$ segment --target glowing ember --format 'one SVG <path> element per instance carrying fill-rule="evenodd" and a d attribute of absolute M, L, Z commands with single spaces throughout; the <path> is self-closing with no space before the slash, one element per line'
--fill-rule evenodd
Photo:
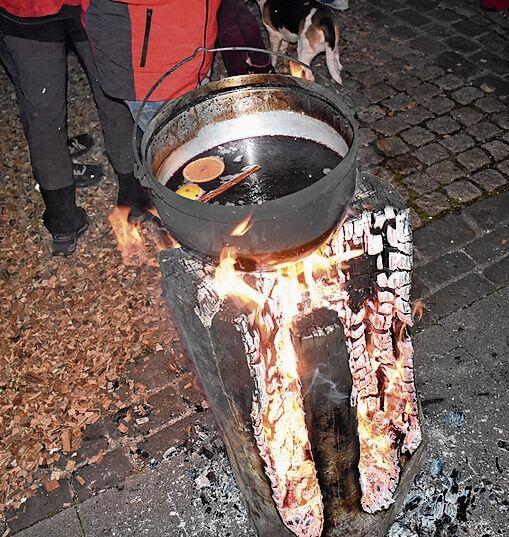
<path fill-rule="evenodd" d="M 143 239 L 139 231 L 138 224 L 133 224 L 128 221 L 128 217 L 131 210 L 129 207 L 114 207 L 110 213 L 108 218 L 116 237 L 119 251 L 121 252 L 123 263 L 127 266 L 139 266 L 144 264 L 147 260 L 147 256 Z"/>
<path fill-rule="evenodd" d="M 296 62 L 290 61 L 289 66 L 291 76 L 299 78 L 303 78 L 307 80 L 313 81 L 315 80 L 312 72 Z"/>

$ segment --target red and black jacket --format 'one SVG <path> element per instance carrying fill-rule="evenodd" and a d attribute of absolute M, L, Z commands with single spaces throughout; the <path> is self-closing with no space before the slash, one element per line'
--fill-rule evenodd
<path fill-rule="evenodd" d="M 142 100 L 159 77 L 171 67 L 191 54 L 200 46 L 213 47 L 217 33 L 217 23 L 216 16 L 221 0 L 127 0 L 123 1 L 103 0 L 85 0 L 83 4 L 85 28 L 91 44 L 103 89 L 108 95 L 127 100 Z M 168 100 L 179 96 L 195 88 L 200 80 L 204 78 L 210 69 L 212 58 L 209 53 L 204 60 L 201 54 L 168 77 L 151 97 L 151 101 Z"/>

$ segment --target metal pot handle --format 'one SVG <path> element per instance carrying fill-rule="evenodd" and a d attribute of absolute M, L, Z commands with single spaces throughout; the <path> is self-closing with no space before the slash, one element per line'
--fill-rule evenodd
<path fill-rule="evenodd" d="M 137 178 L 141 181 L 146 174 L 146 170 L 141 160 L 141 156 L 138 151 L 138 127 L 142 112 L 149 98 L 165 79 L 181 67 L 196 57 L 200 52 L 207 53 L 211 53 L 229 51 L 248 51 L 259 52 L 280 57 L 291 61 L 298 64 L 312 72 L 314 76 L 318 76 L 328 82 L 327 78 L 319 72 L 315 71 L 307 64 L 286 54 L 253 47 L 231 47 L 211 48 L 199 47 L 189 56 L 173 66 L 160 77 L 152 86 L 145 96 L 135 118 L 133 129 L 132 141 L 133 151 L 135 158 L 135 164 L 134 171 Z"/>

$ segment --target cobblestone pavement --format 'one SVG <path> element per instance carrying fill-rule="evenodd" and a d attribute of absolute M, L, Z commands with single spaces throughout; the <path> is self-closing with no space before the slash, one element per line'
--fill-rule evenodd
<path fill-rule="evenodd" d="M 392 181 L 411 205 L 416 234 L 415 297 L 423 297 L 426 308 L 424 318 L 417 326 L 416 347 L 421 396 L 430 438 L 429 463 L 441 455 L 448 471 L 460 468 L 463 486 L 477 487 L 478 501 L 474 513 L 459 528 L 463 535 L 503 535 L 507 507 L 508 433 L 502 412 L 507 408 L 507 327 L 502 324 L 508 304 L 509 150 L 508 71 L 504 58 L 509 54 L 509 44 L 502 31 L 482 14 L 471 0 L 371 0 L 352 3 L 352 9 L 340 15 L 343 41 L 342 61 L 346 72 L 342 91 L 350 98 L 359 123 L 362 145 L 359 166 Z M 25 537 L 162 535 L 249 535 L 243 508 L 203 399 L 194 386 L 188 362 L 177 346 L 136 361 L 125 377 L 148 386 L 152 413 L 124 424 L 126 409 L 87 428 L 84 445 L 76 456 L 79 469 L 52 494 L 43 492 L 6 517 L 10 532 Z M 463 412 L 467 424 L 451 431 L 446 419 L 450 412 Z M 11 92 L 2 84 L 1 102 L 11 108 L 7 121 L 16 123 Z M 72 117 L 74 133 L 87 127 L 88 115 L 78 110 Z M 84 76 L 74 68 L 70 83 L 85 89 Z M 105 453 L 102 464 L 90 464 L 86 461 L 101 450 Z M 25 144 L 12 150 L 22 161 Z M 128 428 L 126 435 L 118 431 L 120 422 Z M 99 144 L 95 157 L 105 161 Z M 94 134 L 100 138 L 95 114 Z M 323 59 L 317 59 L 317 68 L 322 69 Z"/>

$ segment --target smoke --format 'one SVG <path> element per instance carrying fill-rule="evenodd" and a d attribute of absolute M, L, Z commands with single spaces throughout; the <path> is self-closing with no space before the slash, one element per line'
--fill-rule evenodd
<path fill-rule="evenodd" d="M 328 377 L 321 373 L 319 367 L 317 367 L 313 370 L 310 383 L 306 391 L 303 395 L 304 399 L 310 392 L 312 393 L 319 394 L 330 400 L 333 405 L 339 405 L 350 399 L 350 389 L 346 386 L 334 382 Z"/>

